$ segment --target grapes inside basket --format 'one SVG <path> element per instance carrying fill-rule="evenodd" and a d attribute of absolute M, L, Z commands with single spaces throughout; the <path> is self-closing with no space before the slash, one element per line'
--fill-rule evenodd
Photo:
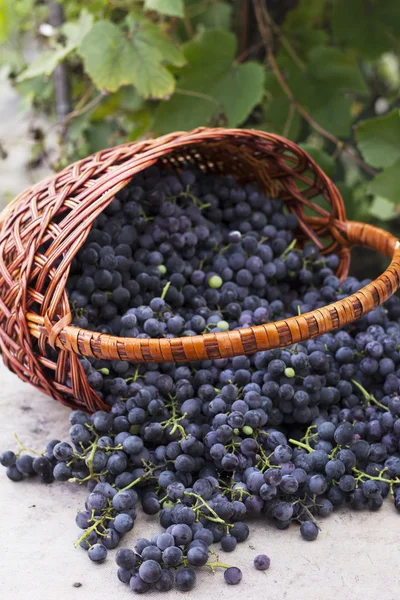
<path fill-rule="evenodd" d="M 231 552 L 250 535 L 246 518 L 255 517 L 281 529 L 297 523 L 304 541 L 317 539 L 323 518 L 347 503 L 354 510 L 378 510 L 389 494 L 400 511 L 400 300 L 393 294 L 399 286 L 398 240 L 375 227 L 346 222 L 343 203 L 334 185 L 302 150 L 279 136 L 241 130 L 199 130 L 112 149 L 80 162 L 16 200 L 3 215 L 0 242 L 0 345 L 5 363 L 20 376 L 75 409 L 70 414 L 70 441 L 51 440 L 42 454 L 34 456 L 23 448 L 2 452 L 0 460 L 12 482 L 36 475 L 47 485 L 55 480 L 87 485 L 88 497 L 75 522 L 81 531 L 76 542 L 94 562 L 104 562 L 109 551 L 121 546 L 116 554 L 117 578 L 137 592 L 193 589 L 197 568 L 222 569 L 227 584 L 235 585 L 243 578 L 238 564 L 216 558 L 213 549 Z M 360 281 L 348 275 L 350 245 L 365 244 L 391 257 L 391 264 L 379 279 Z M 159 519 L 161 531 L 150 539 L 133 539 L 138 507 Z M 255 570 L 269 569 L 269 556 L 253 556 Z"/>

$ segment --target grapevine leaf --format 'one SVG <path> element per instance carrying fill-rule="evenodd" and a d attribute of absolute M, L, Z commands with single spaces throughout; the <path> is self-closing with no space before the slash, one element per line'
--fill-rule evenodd
<path fill-rule="evenodd" d="M 232 7 L 226 2 L 217 1 L 210 4 L 199 16 L 192 18 L 193 25 L 198 27 L 200 25 L 208 29 L 215 29 L 226 30 L 230 29 L 232 16 Z"/>
<path fill-rule="evenodd" d="M 397 38 L 398 31 L 400 27 L 400 6 L 399 2 L 388 0 L 384 1 L 372 0 L 336 0 L 333 10 L 332 21 L 334 39 L 338 43 L 354 49 L 365 59 L 372 59 L 377 58 L 383 53 L 392 49 L 393 45 L 393 40 Z"/>
<path fill-rule="evenodd" d="M 178 66 L 183 64 L 184 60 L 183 54 L 148 21 L 135 19 L 131 14 L 128 23 L 130 31 L 129 37 L 125 37 L 119 27 L 108 21 L 98 21 L 84 39 L 80 47 L 80 53 L 83 59 L 86 70 L 98 88 L 113 92 L 125 85 L 133 84 L 141 96 L 145 98 L 162 98 L 171 94 L 174 90 L 175 82 L 173 75 L 163 64 L 168 63 Z"/>
<path fill-rule="evenodd" d="M 184 50 L 188 64 L 178 83 L 177 93 L 167 102 L 160 105 L 156 112 L 155 129 L 160 132 L 166 132 L 176 129 L 186 129 L 210 123 L 212 119 L 223 117 L 229 126 L 236 126 L 243 122 L 256 104 L 261 100 L 263 93 L 264 70 L 262 66 L 254 62 L 237 65 L 233 64 L 236 48 L 235 37 L 230 33 L 219 30 L 206 30 L 199 37 L 185 45 Z"/>
<path fill-rule="evenodd" d="M 67 23 L 60 29 L 66 37 L 66 45 L 56 44 L 53 49 L 44 51 L 22 73 L 17 80 L 22 81 L 44 75 L 48 77 L 52 74 L 57 65 L 70 55 L 79 45 L 92 26 L 93 22 L 93 17 L 85 9 L 81 12 L 79 21 Z"/>
<path fill-rule="evenodd" d="M 158 59 L 164 64 L 170 64 L 181 68 L 186 62 L 183 52 L 172 42 L 161 33 L 159 27 L 148 20 L 137 14 L 131 13 L 126 19 L 126 23 L 130 31 L 131 41 L 135 50 L 135 44 L 137 44 L 145 50 L 149 47 L 149 52 L 154 52 L 155 56 L 158 52 Z"/>
<path fill-rule="evenodd" d="M 369 208 L 369 215 L 372 217 L 383 221 L 387 221 L 393 219 L 397 214 L 394 204 L 385 197 L 376 196 L 373 200 Z"/>
<path fill-rule="evenodd" d="M 145 0 L 144 6 L 145 10 L 154 11 L 167 16 L 176 17 L 184 17 L 184 7 L 183 0 Z"/>
<path fill-rule="evenodd" d="M 297 4 L 296 8 L 287 12 L 282 28 L 284 34 L 293 49 L 301 59 L 306 59 L 308 51 L 315 46 L 322 46 L 328 42 L 328 35 L 321 26 L 323 23 L 323 14 L 326 7 L 326 0 L 300 0 Z M 283 46 L 280 53 L 285 54 L 286 51 Z"/>
<path fill-rule="evenodd" d="M 264 75 L 264 67 L 253 61 L 231 67 L 220 80 L 215 83 L 210 90 L 211 95 L 219 100 L 224 109 L 227 119 L 227 125 L 233 127 L 243 123 L 255 105 L 261 101 L 263 95 Z"/>
<path fill-rule="evenodd" d="M 19 82 L 29 79 L 44 75 L 48 77 L 52 74 L 57 65 L 61 62 L 73 51 L 73 47 L 67 46 L 64 47 L 60 46 L 56 49 L 43 51 L 21 74 L 18 78 Z"/>
<path fill-rule="evenodd" d="M 113 92 L 117 90 L 123 85 L 127 85 L 132 83 L 132 69 L 135 58 L 132 54 L 132 48 L 117 26 L 109 21 L 101 20 L 96 22 L 92 28 L 82 41 L 79 52 L 83 60 L 85 69 L 98 88 Z"/>
<path fill-rule="evenodd" d="M 388 114 L 380 117 L 376 117 L 362 122 L 356 127 L 356 139 L 360 150 L 365 160 L 374 167 L 379 168 L 383 168 L 391 165 L 400 160 L 400 109 L 395 109 Z"/>
<path fill-rule="evenodd" d="M 399 176 L 400 170 L 400 160 L 398 162 L 384 169 L 381 173 L 377 174 L 373 180 L 368 183 L 368 192 L 378 197 L 384 198 L 392 203 L 400 204 L 400 180 Z"/>
<path fill-rule="evenodd" d="M 363 94 L 368 93 L 368 89 L 357 64 L 353 57 L 342 52 L 336 48 L 328 47 L 314 47 L 309 54 L 308 72 L 311 80 L 315 79 L 320 84 L 327 86 L 329 90 L 337 92 L 344 91 L 354 92 Z"/>
<path fill-rule="evenodd" d="M 68 41 L 68 45 L 72 46 L 76 48 L 80 45 L 82 41 L 85 36 L 90 30 L 93 24 L 93 16 L 85 9 L 83 9 L 80 14 L 79 21 L 75 22 L 67 22 L 62 26 L 61 30 L 66 36 Z"/>

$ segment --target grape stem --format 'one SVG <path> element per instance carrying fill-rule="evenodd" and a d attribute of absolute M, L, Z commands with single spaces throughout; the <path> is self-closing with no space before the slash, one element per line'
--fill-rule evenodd
<path fill-rule="evenodd" d="M 24 446 L 19 439 L 16 433 L 14 431 L 14 437 L 18 445 L 19 449 L 17 456 L 20 456 L 21 453 L 25 451 L 25 452 L 29 452 L 34 454 L 38 456 L 41 456 L 45 453 L 40 454 L 33 450 Z"/>
<path fill-rule="evenodd" d="M 197 512 L 201 510 L 204 506 L 210 512 L 212 516 L 203 513 L 203 516 L 209 520 L 217 523 L 221 523 L 223 525 L 228 528 L 233 527 L 233 524 L 229 524 L 218 516 L 217 514 L 202 497 L 194 492 L 189 492 L 185 491 L 184 493 L 186 496 L 195 498 L 197 501 L 195 506 L 193 509 Z M 201 502 L 201 506 L 197 504 L 199 502 Z"/>
<path fill-rule="evenodd" d="M 351 381 L 361 392 L 368 403 L 372 402 L 378 406 L 382 409 L 386 411 L 390 409 L 375 399 L 375 397 L 366 390 L 360 383 L 353 379 Z"/>

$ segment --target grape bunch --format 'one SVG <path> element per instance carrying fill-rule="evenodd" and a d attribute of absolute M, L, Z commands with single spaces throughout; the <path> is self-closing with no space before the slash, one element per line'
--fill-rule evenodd
<path fill-rule="evenodd" d="M 197 568 L 223 569 L 225 583 L 236 586 L 243 577 L 239 567 L 220 562 L 214 545 L 229 553 L 249 536 L 247 517 L 263 519 L 282 530 L 297 522 L 302 539 L 313 542 L 319 535 L 320 520 L 347 503 L 353 510 L 378 510 L 389 494 L 400 511 L 400 301 L 394 296 L 378 308 L 343 329 L 292 346 L 229 359 L 204 360 L 188 364 L 166 363 L 139 364 L 82 357 L 80 363 L 90 385 L 110 409 L 88 415 L 79 409 L 70 413 L 70 441 L 51 440 L 42 455 L 34 455 L 19 442 L 19 452 L 5 451 L 0 457 L 9 479 L 16 482 L 37 475 L 45 485 L 55 480 L 87 485 L 86 505 L 75 518 L 80 531 L 76 544 L 86 551 L 91 561 L 101 563 L 134 529 L 139 507 L 148 515 L 158 515 L 161 531 L 151 539 L 138 539 L 133 547 L 121 547 L 116 554 L 117 578 L 136 592 L 193 589 Z M 73 261 L 67 287 L 75 326 L 117 336 L 147 338 L 186 336 L 256 325 L 316 309 L 353 293 L 368 282 L 349 277 L 341 282 L 334 273 L 340 262 L 336 255 L 322 256 L 311 243 L 300 250 L 296 245 L 297 217 L 286 213 L 282 201 L 268 198 L 256 184 L 241 185 L 233 178 L 187 169 L 177 173 L 152 167 L 138 174 L 95 221 L 87 239 Z M 267 570 L 271 564 L 268 555 L 254 557 L 255 570 Z"/>

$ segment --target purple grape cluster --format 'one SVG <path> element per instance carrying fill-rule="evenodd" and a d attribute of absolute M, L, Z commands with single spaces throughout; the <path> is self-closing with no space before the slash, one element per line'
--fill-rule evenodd
<path fill-rule="evenodd" d="M 392 494 L 395 507 L 400 511 L 400 301 L 395 297 L 346 328 L 293 346 L 230 359 L 199 361 L 189 364 L 140 364 L 82 357 L 81 364 L 91 386 L 111 409 L 88 415 L 78 410 L 70 413 L 70 442 L 51 440 L 42 455 L 34 457 L 21 446 L 18 452 L 4 451 L 0 460 L 12 482 L 36 475 L 42 482 L 67 481 L 88 485 L 86 504 L 75 520 L 81 531 L 75 545 L 86 550 L 91 561 L 101 563 L 134 527 L 139 504 L 147 515 L 158 515 L 162 530 L 150 540 L 138 539 L 133 549 L 121 548 L 116 555 L 118 578 L 135 592 L 178 590 L 189 591 L 196 584 L 196 568 L 224 569 L 224 580 L 234 586 L 243 576 L 239 568 L 221 562 L 211 552 L 214 543 L 228 554 L 249 536 L 248 516 L 266 520 L 281 530 L 297 522 L 303 540 L 314 541 L 319 534 L 319 520 L 345 504 L 356 510 L 379 510 L 385 497 Z M 151 167 L 136 177 L 97 218 L 85 243 L 74 259 L 67 285 L 75 325 L 109 334 L 140 338 L 187 336 L 260 324 L 312 310 L 344 297 L 366 284 L 350 276 L 341 283 L 334 273 L 340 261 L 336 255 L 323 257 L 312 244 L 296 250 L 296 217 L 286 213 L 281 201 L 266 197 L 255 184 L 241 185 L 232 178 L 212 175 L 188 169 L 178 173 Z M 256 570 L 269 569 L 270 557 L 261 554 L 253 559 Z"/>

